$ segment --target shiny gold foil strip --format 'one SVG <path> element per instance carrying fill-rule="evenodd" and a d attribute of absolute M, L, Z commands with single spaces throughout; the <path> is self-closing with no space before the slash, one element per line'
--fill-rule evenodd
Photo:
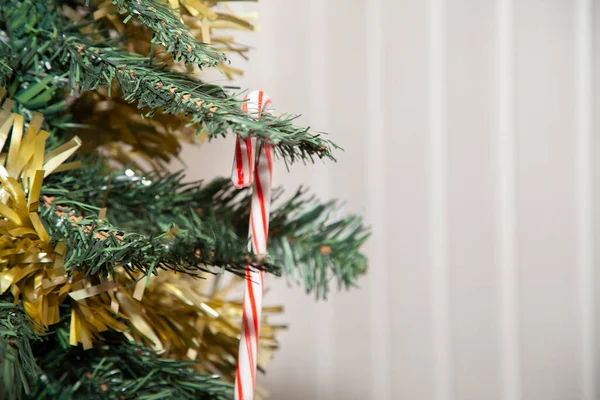
<path fill-rule="evenodd" d="M 146 279 L 147 278 L 143 277 L 139 279 L 135 285 L 133 296 L 134 299 L 140 301 L 142 300 L 145 291 L 146 285 Z"/>
<path fill-rule="evenodd" d="M 109 281 L 103 283 L 86 288 L 75 291 L 69 293 L 69 296 L 76 301 L 82 300 L 116 288 L 118 286 L 116 282 Z"/>

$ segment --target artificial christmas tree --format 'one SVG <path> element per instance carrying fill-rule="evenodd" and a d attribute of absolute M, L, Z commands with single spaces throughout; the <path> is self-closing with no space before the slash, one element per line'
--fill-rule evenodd
<path fill-rule="evenodd" d="M 248 245 L 251 189 L 237 189 L 228 177 L 207 182 L 186 182 L 184 172 L 170 173 L 165 165 L 180 152 L 180 141 L 237 134 L 239 147 L 248 145 L 257 161 L 270 154 L 288 163 L 332 157 L 335 144 L 293 123 L 293 117 L 250 111 L 242 96 L 199 80 L 201 69 L 214 66 L 231 78 L 241 71 L 229 65 L 224 52 L 247 53 L 247 47 L 239 45 L 219 29 L 253 29 L 250 20 L 236 15 L 224 3 L 212 0 L 115 0 L 111 1 L 3 0 L 0 4 L 0 149 L 0 399 L 207 399 L 252 398 L 254 394 L 241 395 L 233 389 L 239 345 L 248 317 L 241 298 L 231 295 L 231 288 L 254 282 L 252 273 L 284 275 L 321 299 L 327 296 L 330 280 L 349 288 L 367 266 L 360 247 L 367 235 L 359 217 L 333 218 L 338 214 L 336 202 L 320 203 L 300 190 L 287 200 L 275 202 L 268 216 L 269 201 L 262 198 L 269 252 Z M 263 307 L 258 343 L 258 369 L 277 346 L 275 335 L 278 327 L 269 324 L 268 315 L 282 311 L 279 307 Z"/>

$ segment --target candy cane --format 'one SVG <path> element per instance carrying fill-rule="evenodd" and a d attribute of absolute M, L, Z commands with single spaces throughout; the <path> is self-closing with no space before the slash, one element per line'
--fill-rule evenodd
<path fill-rule="evenodd" d="M 243 138 L 237 137 L 236 140 L 234 160 L 232 172 L 232 181 L 235 187 L 239 189 L 247 187 L 251 185 L 254 171 L 254 160 L 255 138 Z"/>
<path fill-rule="evenodd" d="M 244 139 L 245 144 L 246 156 L 242 153 L 242 139 L 237 138 L 232 179 L 236 187 L 253 184 L 253 191 L 251 201 L 249 234 L 251 238 L 249 246 L 255 255 L 267 254 L 267 244 L 271 194 L 273 160 L 270 145 L 262 144 L 256 155 L 256 163 L 253 169 L 254 160 L 252 158 L 255 152 L 256 142 Z M 243 310 L 242 333 L 240 343 L 235 384 L 235 400 L 253 400 L 256 377 L 257 358 L 264 280 L 264 273 L 247 265 L 245 292 L 243 303 Z M 260 91 L 253 91 L 246 96 L 246 101 L 243 106 L 244 111 L 255 115 L 259 119 L 262 113 L 270 108 L 271 102 L 267 95 Z M 245 175 L 254 171 L 254 179 L 252 183 L 252 176 Z"/>
<path fill-rule="evenodd" d="M 232 181 L 235 187 L 239 189 L 247 187 L 252 184 L 254 173 L 256 138 L 242 138 L 238 136 L 236 139 L 234 158 L 232 169 Z M 242 110 L 246 113 L 260 117 L 263 111 L 268 110 L 271 105 L 271 101 L 265 93 L 261 91 L 253 91 L 245 96 L 245 101 L 242 105 Z"/>

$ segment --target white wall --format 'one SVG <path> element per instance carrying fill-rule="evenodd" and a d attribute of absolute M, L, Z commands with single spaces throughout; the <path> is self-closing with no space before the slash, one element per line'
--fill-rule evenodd
<path fill-rule="evenodd" d="M 282 348 L 259 383 L 271 389 L 273 399 L 530 400 L 600 400 L 598 321 L 594 290 L 598 282 L 594 252 L 600 232 L 600 218 L 593 196 L 599 198 L 600 158 L 593 155 L 600 144 L 593 123 L 600 86 L 593 78 L 600 53 L 600 4 L 591 0 L 265 0 L 242 7 L 259 11 L 262 33 L 242 37 L 256 47 L 240 85 L 267 90 L 278 110 L 302 113 L 301 121 L 327 133 L 347 150 L 337 155 L 340 162 L 278 169 L 276 180 L 291 188 L 309 183 L 322 198 L 346 198 L 348 212 L 361 212 L 374 230 L 367 248 L 371 269 L 356 290 L 336 294 L 326 303 L 317 303 L 300 290 L 272 280 L 266 303 L 285 305 L 290 330 L 281 334 Z M 211 143 L 210 150 L 187 149 L 184 157 L 194 178 L 230 173 L 233 144 L 225 140 Z"/>

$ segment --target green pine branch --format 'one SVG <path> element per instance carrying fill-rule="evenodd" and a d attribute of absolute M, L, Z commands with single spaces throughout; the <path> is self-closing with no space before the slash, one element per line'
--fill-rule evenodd
<path fill-rule="evenodd" d="M 242 137 L 256 137 L 263 142 L 273 145 L 280 156 L 290 162 L 300 159 L 310 159 L 314 156 L 334 159 L 330 151 L 337 146 L 328 140 L 309 132 L 309 128 L 299 127 L 293 124 L 294 116 L 275 117 L 270 115 L 263 115 L 259 120 L 241 111 L 241 102 L 226 95 L 220 87 L 203 83 L 186 74 L 166 70 L 158 65 L 149 65 L 146 57 L 94 42 L 86 43 L 73 37 L 65 47 L 69 55 L 64 57 L 69 64 L 69 80 L 72 86 L 80 85 L 83 90 L 96 90 L 100 87 L 110 88 L 113 82 L 117 82 L 125 100 L 132 103 L 136 102 L 139 109 L 145 112 L 145 117 L 151 117 L 159 109 L 166 114 L 189 116 L 191 124 L 196 124 L 199 131 L 206 130 L 210 137 L 224 137 L 231 131 Z"/>
<path fill-rule="evenodd" d="M 184 227 L 173 226 L 168 230 L 150 235 L 146 235 L 121 229 L 113 225 L 109 221 L 98 219 L 98 209 L 77 202 L 65 201 L 58 198 L 53 201 L 51 206 L 41 208 L 40 214 L 53 243 L 62 242 L 66 243 L 65 266 L 68 270 L 79 270 L 90 276 L 94 275 L 105 278 L 114 274 L 114 269 L 119 265 L 130 271 L 140 271 L 147 275 L 157 273 L 159 269 L 168 269 L 196 276 L 201 272 L 215 273 L 213 266 L 243 276 L 248 264 L 272 273 L 278 273 L 278 268 L 267 259 L 249 254 L 247 248 L 247 240 L 240 237 L 226 225 L 220 223 L 213 218 L 201 220 L 193 213 L 188 213 L 188 225 Z"/>
<path fill-rule="evenodd" d="M 9 61 L 12 56 L 11 48 L 7 44 L 0 40 L 0 86 L 4 86 L 11 75 L 12 75 L 13 71 L 10 65 L 10 61 Z"/>
<path fill-rule="evenodd" d="M 331 280 L 337 281 L 338 287 L 348 289 L 354 285 L 358 277 L 367 271 L 367 259 L 361 252 L 361 247 L 370 234 L 359 216 L 353 215 L 340 216 L 342 206 L 335 201 L 320 203 L 313 198 L 307 198 L 302 187 L 294 196 L 272 212 L 271 218 L 269 243 L 270 255 L 277 264 L 282 267 L 282 272 L 291 282 L 303 283 L 307 293 L 314 292 L 317 298 L 327 298 Z"/>
<path fill-rule="evenodd" d="M 202 374 L 192 369 L 194 363 L 161 358 L 153 351 L 138 344 L 129 341 L 123 336 L 118 334 L 106 335 L 106 340 L 90 350 L 85 351 L 80 347 L 69 346 L 67 329 L 59 328 L 55 333 L 35 349 L 40 365 L 44 373 L 30 398 L 38 400 L 145 400 L 228 400 L 233 399 L 233 389 L 231 384 L 222 381 L 219 376 Z"/>
<path fill-rule="evenodd" d="M 195 64 L 201 67 L 213 67 L 226 60 L 225 55 L 213 49 L 210 45 L 197 41 L 190 32 L 188 28 L 173 12 L 164 1 L 150 0 L 113 0 L 112 2 L 122 14 L 127 14 L 124 20 L 126 24 L 130 18 L 134 18 L 152 30 L 153 34 L 152 44 L 164 47 L 166 51 L 172 54 L 175 62 L 183 61 L 187 63 Z"/>
<path fill-rule="evenodd" d="M 55 197 L 58 202 L 82 203 L 107 208 L 107 219 L 117 226 L 146 235 L 155 235 L 166 231 L 173 224 L 186 231 L 207 221 L 218 221 L 217 226 L 228 234 L 219 235 L 215 243 L 235 237 L 240 248 L 247 245 L 244 239 L 248 233 L 249 210 L 249 190 L 238 190 L 233 187 L 229 179 L 221 178 L 208 183 L 196 182 L 184 182 L 185 175 L 181 172 L 163 176 L 152 174 L 141 176 L 129 170 L 109 172 L 100 159 L 88 159 L 83 167 L 68 174 L 50 175 L 42 189 L 44 194 Z M 326 298 L 332 278 L 336 281 L 339 287 L 350 288 L 365 271 L 367 262 L 359 249 L 369 234 L 360 217 L 352 215 L 338 218 L 340 207 L 336 202 L 320 203 L 299 190 L 292 198 L 272 209 L 269 238 L 269 260 L 274 267 L 265 269 L 270 272 L 281 272 L 294 282 L 303 283 L 307 292 L 314 292 L 318 298 Z M 276 190 L 275 198 L 279 197 L 281 191 Z M 228 260 L 235 258 L 227 255 Z M 237 266 L 235 272 L 241 271 Z"/>
<path fill-rule="evenodd" d="M 63 318 L 53 332 L 40 336 L 33 331 L 33 323 L 22 308 L 15 305 L 11 293 L 6 293 L 0 298 L 0 399 L 15 400 L 28 399 L 35 400 L 111 400 L 142 399 L 147 400 L 178 399 L 228 400 L 233 398 L 232 385 L 221 380 L 219 376 L 202 374 L 192 369 L 194 362 L 180 361 L 160 358 L 154 351 L 129 340 L 120 333 L 104 333 L 105 340 L 96 344 L 93 349 L 85 350 L 80 346 L 71 346 L 69 342 L 69 318 Z M 70 304 L 66 303 L 62 307 L 68 309 Z"/>
<path fill-rule="evenodd" d="M 258 119 L 241 111 L 241 101 L 227 95 L 220 87 L 204 83 L 186 74 L 170 71 L 163 66 L 151 63 L 147 57 L 125 51 L 112 39 L 93 39 L 79 30 L 84 26 L 95 27 L 93 21 L 85 20 L 77 25 L 62 15 L 54 1 L 43 4 L 26 0 L 11 0 L 14 5 L 0 8 L 0 40 L 15 48 L 24 49 L 12 54 L 9 65 L 18 67 L 16 76 L 11 76 L 7 81 L 9 93 L 18 103 L 30 109 L 51 113 L 64 109 L 65 103 L 57 98 L 62 88 L 69 87 L 72 92 L 77 88 L 81 90 L 96 90 L 102 87 L 110 89 L 116 84 L 120 89 L 125 100 L 135 104 L 149 118 L 158 110 L 170 114 L 188 117 L 191 123 L 197 126 L 198 131 L 207 131 L 211 138 L 225 136 L 232 132 L 242 137 L 252 136 L 274 146 L 276 153 L 288 162 L 300 160 L 311 160 L 315 157 L 333 159 L 332 150 L 338 147 L 320 135 L 311 133 L 308 128 L 293 125 L 294 116 L 286 115 L 279 117 L 265 115 Z"/>
<path fill-rule="evenodd" d="M 13 302 L 3 301 L 0 301 L 0 399 L 20 400 L 25 395 L 31 394 L 40 374 L 40 370 L 38 366 L 31 347 L 31 341 L 41 340 L 33 329 L 34 322 L 29 318 L 21 306 L 16 306 Z"/>

